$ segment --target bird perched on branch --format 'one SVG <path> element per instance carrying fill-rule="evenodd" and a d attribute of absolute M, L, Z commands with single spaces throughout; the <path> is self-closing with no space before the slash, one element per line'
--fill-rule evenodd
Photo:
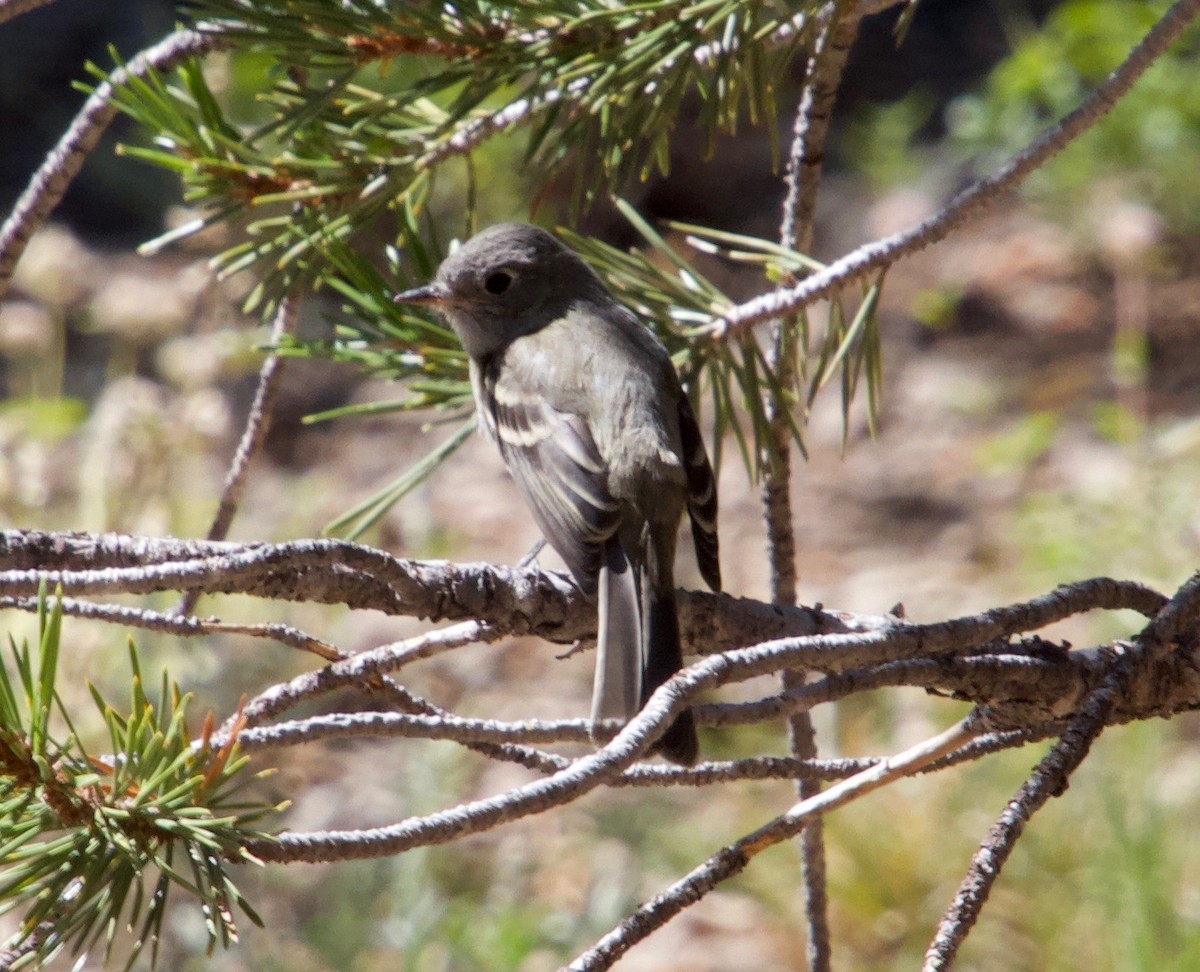
<path fill-rule="evenodd" d="M 610 295 L 592 268 L 549 233 L 527 224 L 500 224 L 475 235 L 442 263 L 432 283 L 395 296 L 397 303 L 433 306 L 448 322 L 468 353 L 471 384 L 484 431 L 495 441 L 516 484 L 549 544 L 560 554 L 583 593 L 598 600 L 598 651 L 592 703 L 593 725 L 609 719 L 625 722 L 683 665 L 673 579 L 676 538 L 684 509 L 688 511 L 700 571 L 711 588 L 719 590 L 716 483 L 695 417 L 665 348 L 644 324 Z M 691 766 L 699 752 L 691 710 L 680 714 L 655 746 L 669 760 Z"/>

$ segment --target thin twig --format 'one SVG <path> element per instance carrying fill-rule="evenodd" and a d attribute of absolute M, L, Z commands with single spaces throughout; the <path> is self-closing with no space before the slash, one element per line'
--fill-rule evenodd
<path fill-rule="evenodd" d="M 270 427 L 274 402 L 279 392 L 282 362 L 277 350 L 286 336 L 294 332 L 300 304 L 299 298 L 288 296 L 280 302 L 272 323 L 270 338 L 270 348 L 260 370 L 255 396 L 248 413 L 246 425 L 225 480 L 217 513 L 207 535 L 207 540 L 216 541 L 225 539 L 242 497 L 248 467 L 255 456 L 261 451 Z"/>
<path fill-rule="evenodd" d="M 247 624 L 221 621 L 215 618 L 184 617 L 131 606 L 104 604 L 64 597 L 58 602 L 64 615 L 100 621 L 187 637 L 217 634 L 232 634 L 273 640 L 291 647 L 310 652 L 326 660 L 333 661 L 345 657 L 343 653 L 331 645 L 289 625 L 278 623 L 259 623 Z M 0 609 L 16 609 L 35 614 L 42 606 L 37 598 L 18 598 L 0 597 Z"/>
<path fill-rule="evenodd" d="M 748 702 L 700 705 L 694 711 L 700 724 L 715 726 L 744 725 L 787 716 L 796 711 L 810 711 L 816 706 L 882 688 L 913 686 L 955 694 L 973 701 L 995 703 L 1006 697 L 1053 699 L 1068 693 L 1071 688 L 1062 679 L 1072 670 L 1062 664 L 1066 657 L 1065 650 L 1057 661 L 1014 652 L 932 658 L 912 658 L 831 674 L 816 681 L 800 683 L 782 693 Z M 997 691 L 987 699 L 974 697 L 981 683 Z M 1077 652 L 1079 658 L 1092 657 Z M 998 690 L 1003 681 L 1003 694 Z"/>
<path fill-rule="evenodd" d="M 810 778 L 832 781 L 843 779 L 878 763 L 880 758 L 873 757 L 815 760 L 799 760 L 792 757 L 752 757 L 738 760 L 706 762 L 689 768 L 666 765 L 640 765 L 631 767 L 611 782 L 613 786 L 704 786 L 734 781 L 779 779 L 788 780 Z"/>
<path fill-rule="evenodd" d="M 683 707 L 676 692 L 665 685 L 613 740 L 600 749 L 577 760 L 547 778 L 540 779 L 498 795 L 466 803 L 422 817 L 413 817 L 389 826 L 367 830 L 306 833 L 287 832 L 271 840 L 251 840 L 244 846 L 248 852 L 261 860 L 314 862 L 389 856 L 415 847 L 444 843 L 574 801 L 589 792 L 619 777 L 630 765 L 646 753 L 674 718 L 673 713 Z M 673 705 L 663 703 L 673 698 Z"/>
<path fill-rule="evenodd" d="M 363 688 L 386 699 L 406 714 L 450 721 L 454 717 L 399 685 L 387 673 L 412 662 L 473 642 L 492 640 L 500 635 L 478 622 L 465 622 L 355 655 L 343 655 L 338 662 L 316 671 L 306 673 L 261 692 L 243 706 L 213 735 L 212 746 L 225 745 L 234 726 L 241 725 L 245 732 L 304 701 L 344 688 Z M 469 748 L 492 759 L 515 763 L 543 773 L 557 772 L 569 763 L 566 759 L 530 747 L 501 742 L 463 740 Z"/>
<path fill-rule="evenodd" d="M 1152 619 L 1150 625 L 1138 636 L 1138 640 L 1150 646 L 1168 645 L 1176 641 L 1186 632 L 1190 630 L 1194 632 L 1198 616 L 1200 616 L 1200 573 L 1196 573 L 1186 582 Z"/>
<path fill-rule="evenodd" d="M 571 802 L 598 787 L 611 783 L 642 757 L 698 692 L 748 674 L 734 659 L 742 652 L 730 652 L 695 663 L 663 684 L 614 739 L 597 752 L 581 758 L 550 777 L 498 795 L 371 830 L 281 834 L 277 841 L 251 841 L 246 848 L 254 856 L 273 861 L 328 861 L 392 855 L 419 846 L 444 843 Z M 902 754 L 798 804 L 773 826 L 747 840 L 756 850 L 796 835 L 812 814 L 830 810 L 897 777 L 917 770 L 960 749 L 978 730 L 959 727 L 926 745 Z"/>
<path fill-rule="evenodd" d="M 269 349 L 260 369 L 255 395 L 248 413 L 245 427 L 225 479 L 217 511 L 207 535 L 208 541 L 219 541 L 225 538 L 240 505 L 250 464 L 263 448 L 270 428 L 274 404 L 280 389 L 283 361 L 277 351 L 285 336 L 294 332 L 299 309 L 299 298 L 287 295 L 279 304 L 272 324 Z M 201 593 L 197 589 L 186 591 L 175 612 L 185 616 L 191 613 Z"/>
<path fill-rule="evenodd" d="M 824 149 L 833 108 L 846 61 L 862 16 L 855 3 L 839 0 L 828 13 L 816 37 L 807 63 L 802 97 L 793 128 L 793 138 L 784 177 L 786 193 L 782 208 L 780 245 L 807 254 L 811 249 L 815 226 L 815 212 L 824 159 Z"/>
<path fill-rule="evenodd" d="M 437 741 L 540 744 L 564 742 L 589 743 L 589 724 L 583 719 L 553 720 L 526 719 L 516 722 L 461 717 L 440 709 L 429 713 L 364 712 L 336 713 L 239 730 L 238 743 L 242 750 L 303 745 L 318 740 L 358 738 L 404 738 Z M 702 786 L 741 780 L 792 779 L 840 780 L 880 763 L 880 756 L 845 759 L 798 759 L 794 757 L 763 757 L 705 763 L 689 768 L 665 765 L 636 766 L 627 770 L 611 784 L 617 786 Z M 948 755 L 939 765 L 939 769 L 1002 749 L 1025 744 L 1062 730 L 1061 724 L 1043 730 L 1023 729 L 977 737 L 969 746 Z M 566 759 L 547 768 L 552 772 L 565 767 Z M 214 737 L 219 744 L 226 740 L 223 730 Z M 253 716 L 256 723 L 265 716 L 261 710 Z M 321 691 L 345 687 L 342 683 Z M 712 706 L 694 710 L 701 714 Z"/>
<path fill-rule="evenodd" d="M 50 214 L 117 113 L 114 97 L 116 91 L 133 78 L 142 78 L 152 71 L 167 70 L 187 58 L 212 51 L 225 42 L 219 33 L 184 29 L 173 33 L 136 56 L 125 65 L 117 68 L 90 95 L 67 130 L 43 161 L 0 229 L 0 301 L 5 297 L 15 267 L 29 240 Z"/>
<path fill-rule="evenodd" d="M 0 951 L 0 972 L 8 972 L 15 968 L 33 968 L 32 963 L 24 961 L 39 951 L 43 946 L 45 937 L 54 933 L 54 925 L 50 922 L 42 922 L 33 930 L 19 939 L 18 943 L 11 948 Z"/>
<path fill-rule="evenodd" d="M 913 775 L 926 766 L 960 748 L 973 737 L 974 732 L 961 722 L 944 732 L 796 804 L 788 811 L 752 833 L 719 851 L 679 881 L 628 916 L 615 928 L 567 967 L 572 972 L 599 972 L 609 968 L 634 945 L 648 936 L 685 908 L 693 904 L 724 881 L 742 872 L 754 857 L 766 849 L 793 837 L 816 817 L 836 809 L 896 780 Z"/>
<path fill-rule="evenodd" d="M 804 890 L 805 921 L 807 930 L 807 961 L 810 972 L 828 972 L 832 962 L 832 949 L 828 920 L 827 874 L 823 819 L 817 816 L 799 834 L 802 882 Z M 799 710 L 788 719 L 790 749 L 793 757 L 802 760 L 815 760 L 819 756 L 815 727 L 809 710 Z M 822 792 L 821 781 L 811 777 L 803 777 L 797 783 L 797 794 L 802 801 L 816 796 Z M 784 688 L 803 680 L 803 673 L 789 669 L 783 673 Z"/>
<path fill-rule="evenodd" d="M 966 744 L 943 757 L 933 761 L 921 769 L 922 774 L 936 773 L 946 768 L 977 760 L 986 755 L 1040 741 L 1060 735 L 1065 725 L 1065 721 L 1060 720 L 1050 724 L 1000 732 L 990 732 L 979 735 Z"/>
<path fill-rule="evenodd" d="M 1005 163 L 996 172 L 960 192 L 942 210 L 917 225 L 879 240 L 865 244 L 794 286 L 781 288 L 736 306 L 712 321 L 707 330 L 713 340 L 726 340 L 743 333 L 755 325 L 797 311 L 941 239 L 1011 189 L 1099 121 L 1200 14 L 1200 0 L 1178 0 L 1129 55 L 1084 102 Z"/>
<path fill-rule="evenodd" d="M 588 744 L 590 721 L 584 719 L 545 721 L 533 719 L 512 723 L 489 719 L 466 718 L 448 714 L 438 716 L 387 712 L 351 712 L 317 716 L 241 730 L 238 735 L 238 746 L 247 751 L 262 747 L 283 747 L 305 745 L 319 740 L 361 738 L 416 738 L 438 741 L 541 744 L 567 742 Z"/>
<path fill-rule="evenodd" d="M 349 656 L 319 670 L 302 674 L 258 694 L 244 705 L 236 718 L 250 728 L 305 701 L 341 688 L 369 682 L 419 660 L 428 659 L 444 652 L 467 644 L 494 640 L 500 636 L 479 622 L 467 621 Z M 233 723 L 233 719 L 215 736 L 215 745 L 220 746 L 225 742 L 225 734 Z"/>
<path fill-rule="evenodd" d="M 0 0 L 0 25 L 21 15 L 48 4 L 53 0 Z"/>
<path fill-rule="evenodd" d="M 1003 867 L 1029 819 L 1052 797 L 1064 792 L 1070 775 L 1081 763 L 1107 722 L 1128 666 L 1121 664 L 1113 671 L 1102 687 L 1090 695 L 1067 725 L 1059 741 L 1040 762 L 1007 806 L 972 859 L 967 873 L 953 902 L 940 923 L 925 957 L 923 972 L 942 972 L 950 967 L 960 946 L 975 923 Z"/>
<path fill-rule="evenodd" d="M 469 743 L 590 743 L 589 722 L 585 719 L 548 721 L 532 719 L 514 723 L 494 720 L 463 718 L 446 712 L 431 715 L 388 712 L 353 712 L 316 716 L 272 725 L 241 729 L 236 740 L 245 753 L 267 748 L 303 745 L 322 740 L 406 738 Z M 829 781 L 838 781 L 879 763 L 879 757 L 823 760 L 800 760 L 788 757 L 758 757 L 704 763 L 691 767 L 665 765 L 640 765 L 629 768 L 611 783 L 625 787 L 707 786 L 738 781 L 791 780 L 809 777 Z M 571 763 L 565 757 L 543 771 L 555 772 Z"/>
<path fill-rule="evenodd" d="M 785 178 L 786 191 L 780 230 L 781 246 L 807 253 L 811 249 L 817 193 L 819 187 L 828 126 L 842 73 L 859 22 L 854 3 L 838 2 L 817 31 L 806 66 L 802 98 L 796 116 Z M 768 424 L 769 450 L 763 493 L 773 604 L 794 605 L 797 597 L 796 553 L 791 498 L 792 432 L 788 413 L 794 406 L 796 343 L 800 322 L 795 315 L 775 321 L 767 359 L 779 382 L 765 392 L 764 408 Z M 823 820 L 817 818 L 801 834 L 801 871 L 804 890 L 808 965 L 811 972 L 827 972 L 831 967 L 831 947 L 828 923 Z M 809 710 L 797 708 L 788 719 L 791 754 L 798 759 L 815 760 L 818 753 L 815 729 Z M 803 671 L 787 668 L 782 675 L 784 692 L 801 687 L 807 678 Z M 821 789 L 819 780 L 803 777 L 796 786 L 801 801 L 817 795 Z"/>

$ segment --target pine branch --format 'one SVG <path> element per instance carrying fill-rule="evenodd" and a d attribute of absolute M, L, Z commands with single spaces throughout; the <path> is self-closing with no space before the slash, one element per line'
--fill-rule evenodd
<path fill-rule="evenodd" d="M 663 164 L 673 108 L 689 85 L 700 91 L 703 125 L 711 134 L 773 108 L 758 88 L 800 37 L 815 44 L 789 162 L 789 197 L 778 243 L 683 227 L 693 243 L 790 281 L 770 295 L 736 306 L 634 214 L 655 255 L 649 259 L 593 247 L 590 254 L 641 314 L 657 317 L 694 391 L 706 376 L 724 422 L 737 395 L 748 401 L 747 428 L 733 429 L 753 469 L 772 469 L 766 494 L 777 606 L 680 591 L 685 643 L 707 653 L 660 688 L 639 715 L 598 751 L 574 760 L 549 748 L 586 742 L 581 720 L 503 722 L 458 716 L 410 692 L 395 673 L 468 643 L 531 632 L 563 644 L 593 636 L 594 612 L 562 574 L 401 560 L 362 546 L 323 541 L 270 545 L 10 532 L 0 535 L 0 606 L 46 614 L 36 594 L 48 581 L 94 597 L 165 590 L 332 603 L 457 623 L 355 656 L 289 626 L 174 617 L 123 605 L 63 598 L 59 612 L 183 635 L 239 633 L 313 652 L 326 666 L 266 689 L 193 748 L 186 735 L 147 716 L 112 717 L 114 759 L 81 761 L 93 790 L 122 794 L 135 760 L 117 746 L 118 729 L 170 736 L 180 757 L 213 757 L 195 787 L 203 789 L 235 762 L 233 746 L 293 746 L 349 736 L 452 740 L 488 758 L 513 760 L 545 777 L 502 794 L 377 829 L 268 837 L 223 833 L 222 854 L 191 853 L 192 885 L 203 888 L 215 936 L 230 938 L 233 894 L 213 858 L 257 851 L 277 861 L 366 857 L 452 840 L 566 804 L 602 786 L 701 786 L 760 779 L 801 780 L 797 806 L 723 849 L 579 958 L 580 968 L 607 968 L 622 952 L 780 841 L 804 834 L 813 968 L 828 966 L 819 829 L 824 812 L 914 772 L 929 772 L 1057 733 L 1062 737 L 995 826 L 930 947 L 927 968 L 946 968 L 975 920 L 1028 817 L 1063 787 L 1104 725 L 1182 712 L 1200 705 L 1195 638 L 1200 576 L 1169 600 L 1139 585 L 1098 578 L 1019 604 L 934 625 L 797 608 L 787 483 L 792 443 L 801 448 L 789 330 L 781 327 L 769 355 L 744 337 L 751 322 L 799 312 L 815 294 L 836 291 L 947 233 L 1090 126 L 1197 14 L 1197 0 L 1180 0 L 1097 93 L 1055 129 L 926 223 L 820 268 L 806 256 L 825 122 L 852 21 L 837 4 L 783 12 L 726 0 L 631 7 L 562 3 L 555 17 L 531 18 L 523 4 L 491 22 L 470 22 L 452 5 L 411 5 L 402 18 L 382 5 L 299 0 L 212 0 L 226 18 L 158 44 L 103 81 L 0 231 L 0 293 L 30 235 L 48 214 L 110 119 L 115 100 L 158 130 L 166 146 L 128 150 L 182 172 L 194 202 L 213 205 L 194 226 L 246 217 L 248 240 L 223 258 L 226 272 L 254 266 L 265 278 L 254 298 L 270 306 L 298 280 L 333 287 L 363 318 L 322 348 L 285 338 L 289 301 L 279 303 L 276 337 L 212 532 L 224 536 L 252 455 L 261 446 L 280 355 L 324 353 L 406 379 L 410 395 L 400 407 L 453 409 L 468 400 L 460 355 L 444 328 L 398 315 L 386 298 L 398 274 L 363 269 L 350 237 L 388 210 L 401 215 L 405 267 L 428 275 L 439 253 L 419 219 L 434 168 L 532 120 L 529 157 L 548 174 L 579 148 L 600 160 L 601 185 Z M 892 759 L 816 760 L 806 714 L 816 705 L 899 684 L 913 685 L 976 704 L 971 718 L 948 735 Z M 248 135 L 228 123 L 195 61 L 164 78 L 171 64 L 234 40 L 278 51 L 291 74 L 267 99 L 274 118 Z M 707 726 L 791 719 L 794 754 L 675 768 L 637 764 L 685 707 Z M 70 749 L 29 718 L 28 744 L 0 746 L 0 760 L 13 781 L 42 781 L 39 811 L 60 828 L 104 816 L 105 804 L 67 774 L 44 778 L 44 764 L 70 769 L 66 760 L 32 758 Z M 837 302 L 811 374 L 809 397 L 839 373 L 847 403 L 865 361 L 869 396 L 879 387 L 872 369 L 875 288 L 850 320 Z M 27 918 L 28 945 L 46 953 L 95 923 L 62 909 L 68 898 L 113 911 L 111 871 L 95 872 L 79 886 L 54 885 Z M 1152 619 L 1132 650 L 1122 643 L 1074 651 L 1025 634 L 1095 607 L 1138 609 Z M 275 721 L 283 712 L 336 688 L 355 690 L 399 711 Z M 400 95 L 359 85 L 365 68 L 412 56 L 434 59 L 424 82 Z M 763 674 L 782 675 L 783 692 L 746 703 L 698 703 L 701 693 Z M 0 0 L 0 24 L 39 3 Z M 180 697 L 165 690 L 156 711 L 181 713 Z M 140 852 L 150 823 L 125 838 Z M 28 684 L 46 684 L 18 654 Z"/>
<path fill-rule="evenodd" d="M 828 126 L 841 75 L 860 20 L 854 2 L 835 5 L 817 32 L 806 67 L 806 73 L 784 180 L 787 187 L 780 230 L 780 246 L 808 253 L 812 243 L 816 203 Z M 764 458 L 765 479 L 762 493 L 771 575 L 772 602 L 792 606 L 797 598 L 797 569 L 791 498 L 791 429 L 789 414 L 795 406 L 797 352 L 808 361 L 807 321 L 798 316 L 773 323 L 767 363 L 775 372 L 786 398 L 769 395 L 763 406 L 768 426 L 768 455 Z M 813 972 L 827 972 L 831 967 L 823 820 L 817 817 L 801 832 L 801 867 L 805 898 L 808 967 Z M 816 759 L 818 751 L 815 729 L 808 708 L 794 709 L 788 720 L 791 754 L 798 759 Z M 788 669 L 782 675 L 784 692 L 801 688 L 807 679 L 804 672 Z M 796 786 L 801 801 L 820 793 L 820 781 L 804 778 Z"/>
<path fill-rule="evenodd" d="M 530 628 L 526 620 L 491 625 L 472 620 L 333 661 L 324 667 L 260 692 L 222 729 L 203 733 L 207 748 L 304 745 L 316 740 L 366 736 L 453 740 L 486 756 L 516 760 L 544 777 L 496 795 L 370 830 L 287 833 L 277 838 L 237 838 L 237 852 L 272 861 L 335 860 L 377 856 L 452 841 L 567 804 L 603 786 L 709 786 L 763 778 L 838 781 L 731 845 L 631 917 L 580 959 L 583 968 L 601 968 L 684 907 L 748 865 L 762 849 L 797 835 L 822 814 L 907 775 L 938 770 L 1058 732 L 1072 738 L 1061 714 L 1121 676 L 1121 690 L 1101 712 L 1102 725 L 1192 709 L 1200 698 L 1193 638 L 1200 581 L 1188 581 L 1170 601 L 1140 585 L 1100 578 L 1061 588 L 1031 601 L 941 623 L 914 625 L 897 618 L 852 618 L 760 605 L 809 629 L 825 626 L 829 633 L 779 638 L 701 658 L 658 688 L 640 713 L 600 750 L 573 760 L 541 747 L 585 742 L 588 727 L 579 720 L 510 723 L 460 717 L 412 695 L 391 675 L 464 644 Z M 30 608 L 22 592 L 29 583 L 55 580 L 96 593 L 199 586 L 217 569 L 237 582 L 224 588 L 291 600 L 299 584 L 310 595 L 349 571 L 359 588 L 403 592 L 393 610 L 444 615 L 447 595 L 470 601 L 477 616 L 489 614 L 488 601 L 516 606 L 548 576 L 538 571 L 492 571 L 475 595 L 461 585 L 480 569 L 402 561 L 350 543 L 267 545 L 12 533 L 0 534 L 0 576 L 2 603 Z M 920 685 L 977 704 L 968 723 L 918 749 L 890 759 L 838 760 L 755 758 L 682 769 L 635 765 L 682 709 L 693 707 L 700 723 L 717 725 L 770 719 L 859 692 L 899 684 Z M 1147 651 L 1070 650 L 1034 639 L 1012 645 L 1010 637 L 1097 607 L 1138 609 L 1150 620 L 1140 637 Z M 757 703 L 695 705 L 700 694 L 759 675 L 801 668 L 827 673 L 819 680 Z M 297 703 L 345 687 L 382 697 L 400 712 L 343 713 L 279 723 L 277 717 Z M 754 621 L 755 604 L 711 597 L 705 607 Z M 59 820 L 76 812 L 72 789 L 46 804 L 59 807 Z M 697 624 L 695 603 L 684 597 L 686 624 Z M 122 624 L 128 613 L 90 613 Z M 203 623 L 194 619 L 170 618 L 181 629 Z M 525 620 L 546 607 L 523 603 Z M 431 613 L 424 591 L 441 603 Z M 162 617 L 147 613 L 143 623 L 157 625 Z M 90 611 L 84 604 L 68 600 L 81 615 Z"/>
<path fill-rule="evenodd" d="M 62 612 L 41 593 L 38 599 L 39 636 L 36 651 L 13 645 L 11 668 L 0 668 L 0 911 L 24 908 L 23 925 L 8 945 L 10 956 L 36 954 L 43 963 L 68 946 L 77 953 L 103 943 L 106 960 L 111 954 L 117 929 L 127 926 L 140 928 L 131 945 L 130 964 L 149 945 L 152 965 L 170 889 L 179 887 L 198 900 L 207 920 L 210 945 L 228 945 L 237 938 L 236 909 L 256 923 L 260 921 L 229 876 L 228 862 L 252 860 L 241 846 L 246 839 L 271 840 L 254 823 L 278 807 L 231 800 L 247 765 L 233 734 L 222 746 L 212 746 L 206 733 L 194 744 L 185 724 L 188 701 L 164 674 L 159 698 L 152 702 L 145 692 L 136 653 L 131 649 L 132 697 L 129 714 L 122 714 L 91 689 L 109 732 L 110 752 L 101 758 L 84 747 L 55 685 L 62 648 Z M 69 735 L 59 739 L 53 726 L 65 724 Z"/>
<path fill-rule="evenodd" d="M 31 236 L 46 220 L 117 113 L 116 100 L 120 87 L 156 71 L 166 70 L 184 60 L 217 49 L 223 42 L 218 33 L 181 30 L 134 57 L 127 65 L 118 68 L 93 91 L 67 130 L 42 163 L 0 229 L 0 301 L 5 297 L 15 267 Z"/>
<path fill-rule="evenodd" d="M 1200 0 L 1178 0 L 1124 60 L 1081 105 L 1007 161 L 997 171 L 957 194 L 942 210 L 918 224 L 880 240 L 863 245 L 793 287 L 785 287 L 743 303 L 720 315 L 707 326 L 707 333 L 715 341 L 727 341 L 756 325 L 797 311 L 895 263 L 903 257 L 939 241 L 1013 188 L 1098 122 L 1200 14 Z"/>
<path fill-rule="evenodd" d="M 681 99 L 690 90 L 700 95 L 702 123 L 711 133 L 732 129 L 741 113 L 763 120 L 773 117 L 771 78 L 782 72 L 802 18 L 775 4 L 744 5 L 733 0 L 685 1 L 615 7 L 609 4 L 515 5 L 470 17 L 451 6 L 407 6 L 402 17 L 372 5 L 332 5 L 322 2 L 209 0 L 200 7 L 209 24 L 240 49 L 262 49 L 278 59 L 289 72 L 262 100 L 274 116 L 256 131 L 244 134 L 228 122 L 200 72 L 186 67 L 175 84 L 154 77 L 120 104 L 154 132 L 157 146 L 128 152 L 179 172 L 191 198 L 212 211 L 195 224 L 250 218 L 243 242 L 218 260 L 224 274 L 254 267 L 266 287 L 252 298 L 272 300 L 296 280 L 328 277 L 327 247 L 343 242 L 386 210 L 425 198 L 429 169 L 538 113 L 547 116 L 529 140 L 528 161 L 549 175 L 562 168 L 569 154 L 582 152 L 596 161 L 575 180 L 580 205 L 621 180 L 662 166 Z M 437 65 L 404 91 L 374 90 L 366 67 L 422 53 L 435 56 Z"/>
<path fill-rule="evenodd" d="M 564 101 L 564 95 L 558 91 L 548 91 L 541 94 L 512 101 L 500 109 L 459 123 L 450 134 L 441 139 L 418 163 L 418 167 L 432 167 L 456 155 L 465 155 L 484 144 L 488 139 L 533 121 L 537 115 Z M 777 46 L 791 42 L 809 32 L 813 23 L 823 23 L 830 15 L 835 5 L 830 1 L 813 13 L 802 11 L 780 24 L 767 38 L 768 45 Z M 698 66 L 707 67 L 717 62 L 722 55 L 731 52 L 733 46 L 718 41 L 697 47 L 692 56 Z M 880 12 L 908 0 L 865 0 L 861 5 L 863 15 Z M 573 83 L 582 89 L 586 80 Z"/>
<path fill-rule="evenodd" d="M 922 972 L 941 972 L 950 968 L 963 941 L 976 922 L 1003 867 L 1030 818 L 1052 798 L 1066 792 L 1070 776 L 1087 756 L 1093 742 L 1113 719 L 1114 712 L 1133 695 L 1145 699 L 1145 686 L 1138 687 L 1136 675 L 1179 655 L 1184 639 L 1190 651 L 1195 642 L 1192 631 L 1200 618 L 1200 573 L 1178 588 L 1174 596 L 1159 609 L 1133 641 L 1106 652 L 1109 669 L 1100 683 L 1084 697 L 1066 724 L 1057 744 L 1048 752 L 1009 803 L 974 856 L 952 904 L 941 921 L 926 954 Z"/>
<path fill-rule="evenodd" d="M 609 968 L 634 945 L 643 940 L 684 909 L 715 889 L 723 882 L 741 873 L 760 852 L 797 835 L 815 819 L 895 781 L 912 775 L 958 749 L 975 734 L 961 723 L 933 738 L 892 757 L 795 805 L 786 813 L 720 851 L 651 901 L 627 917 L 612 931 L 568 966 L 569 972 L 599 972 Z"/>
<path fill-rule="evenodd" d="M 208 541 L 219 541 L 225 538 L 240 504 L 251 462 L 261 452 L 270 428 L 273 407 L 280 387 L 282 362 L 277 349 L 286 337 L 294 333 L 299 307 L 298 299 L 285 298 L 277 309 L 271 331 L 270 348 L 261 366 L 255 394 L 248 413 L 245 427 L 226 477 L 216 514 L 207 534 Z M 198 592 L 187 592 L 174 613 L 185 616 L 191 613 L 199 596 Z"/>
<path fill-rule="evenodd" d="M 923 972 L 942 972 L 951 966 L 960 946 L 975 923 L 1003 867 L 1030 818 L 1053 797 L 1064 793 L 1070 775 L 1088 754 L 1092 743 L 1106 725 L 1121 685 L 1123 672 L 1116 669 L 1102 686 L 1086 698 L 1056 744 L 1040 762 L 1005 809 L 974 857 L 952 905 L 943 918 L 925 957 Z"/>
<path fill-rule="evenodd" d="M 539 570 L 405 560 L 361 545 L 332 540 L 297 541 L 283 544 L 239 544 L 123 536 L 0 531 L 0 597 L 35 596 L 40 583 L 61 584 L 66 594 L 137 593 L 186 589 L 328 603 L 443 621 L 478 620 L 501 632 L 531 633 L 562 644 L 594 635 L 594 609 L 563 574 Z M 678 591 L 684 640 L 695 650 L 715 651 L 753 641 L 788 650 L 788 634 L 823 638 L 836 652 L 798 648 L 797 663 L 821 671 L 842 670 L 896 658 L 873 650 L 881 644 L 906 655 L 968 649 L 1041 627 L 1085 610 L 1129 608 L 1151 616 L 1164 604 L 1163 596 L 1141 585 L 1101 578 L 1060 587 L 1044 597 L 977 616 L 929 625 L 912 625 L 893 617 L 875 617 L 765 605 L 754 600 Z"/>
<path fill-rule="evenodd" d="M 69 598 L 62 598 L 57 601 L 64 616 L 92 619 L 127 627 L 168 633 L 180 637 L 196 637 L 214 634 L 232 634 L 272 640 L 291 647 L 306 651 L 326 660 L 339 660 L 344 654 L 327 643 L 289 625 L 277 623 L 247 624 L 224 622 L 214 618 L 205 619 L 158 612 L 143 608 L 112 604 L 101 604 Z M 38 599 L 26 597 L 0 597 L 0 609 L 16 609 L 28 612 L 38 611 Z"/>
<path fill-rule="evenodd" d="M 19 16 L 52 2 L 52 0 L 0 0 L 0 25 Z"/>

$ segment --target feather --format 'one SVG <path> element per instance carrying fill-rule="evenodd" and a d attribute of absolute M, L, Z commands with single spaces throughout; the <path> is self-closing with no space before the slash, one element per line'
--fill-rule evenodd
<path fill-rule="evenodd" d="M 694 413 L 686 395 L 681 395 L 679 401 L 680 434 L 687 485 L 687 505 L 699 570 L 709 587 L 715 591 L 721 591 L 718 532 L 718 504 L 715 478 Z"/>
<path fill-rule="evenodd" d="M 606 542 L 615 532 L 620 522 L 620 503 L 609 493 L 604 463 L 582 417 L 559 411 L 540 398 L 528 398 L 518 389 L 505 384 L 503 375 L 491 375 L 484 385 L 500 450 L 518 488 L 551 546 L 558 552 L 585 593 L 595 595 Z"/>
<path fill-rule="evenodd" d="M 600 572 L 599 585 L 597 656 L 593 689 L 591 718 L 593 725 L 606 720 L 615 720 L 624 723 L 635 715 L 641 707 L 643 658 L 641 602 L 638 579 L 618 538 L 614 535 L 606 544 L 604 565 Z"/>

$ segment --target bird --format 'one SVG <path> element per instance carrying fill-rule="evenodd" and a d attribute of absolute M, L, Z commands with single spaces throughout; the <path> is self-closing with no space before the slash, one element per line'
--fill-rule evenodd
<path fill-rule="evenodd" d="M 666 348 L 641 320 L 613 297 L 594 270 L 552 234 L 529 224 L 502 223 L 475 234 L 442 262 L 431 283 L 394 295 L 396 304 L 429 306 L 445 319 L 466 350 L 471 387 L 484 434 L 495 442 L 517 488 L 550 546 L 559 554 L 580 590 L 597 604 L 597 656 L 591 707 L 592 740 L 603 744 L 602 724 L 611 719 L 623 724 L 637 714 L 651 694 L 683 666 L 673 567 L 679 528 L 686 509 L 701 576 L 714 591 L 720 590 L 716 481 L 696 418 Z M 679 765 L 694 765 L 700 751 L 691 709 L 678 715 L 653 750 Z"/>

